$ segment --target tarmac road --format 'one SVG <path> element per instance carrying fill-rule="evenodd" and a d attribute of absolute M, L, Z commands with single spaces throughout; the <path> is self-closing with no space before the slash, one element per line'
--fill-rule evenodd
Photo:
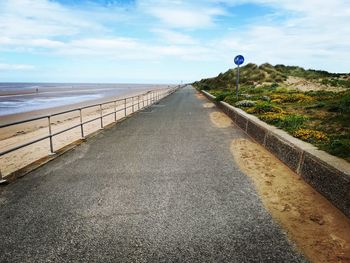
<path fill-rule="evenodd" d="M 229 148 L 232 139 L 246 137 L 239 128 L 218 128 L 211 123 L 209 113 L 218 109 L 203 108 L 203 102 L 195 96 L 196 91 L 189 86 L 178 91 L 155 105 L 109 129 L 104 130 L 100 134 L 21 179 L 0 189 L 0 262 L 305 262 L 304 257 L 297 252 L 284 233 L 263 206 L 249 178 L 242 173 L 232 158 Z"/>

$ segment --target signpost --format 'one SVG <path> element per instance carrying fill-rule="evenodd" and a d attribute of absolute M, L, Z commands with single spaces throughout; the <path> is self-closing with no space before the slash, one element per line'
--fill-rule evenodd
<path fill-rule="evenodd" d="M 242 55 L 238 55 L 234 58 L 234 62 L 237 66 L 237 71 L 236 88 L 236 96 L 238 100 L 238 93 L 239 81 L 239 77 L 240 73 L 239 70 L 240 64 L 241 66 L 244 62 L 244 57 Z"/>

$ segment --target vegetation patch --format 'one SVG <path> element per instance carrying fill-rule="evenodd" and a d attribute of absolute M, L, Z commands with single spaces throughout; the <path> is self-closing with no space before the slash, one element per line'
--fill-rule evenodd
<path fill-rule="evenodd" d="M 241 100 L 243 101 L 239 101 L 235 103 L 235 106 L 238 107 L 252 107 L 257 104 L 256 103 L 255 101 L 247 100 Z"/>
<path fill-rule="evenodd" d="M 260 66 L 249 64 L 241 68 L 241 77 L 238 99 L 234 91 L 236 72 L 232 69 L 214 78 L 201 80 L 192 84 L 199 89 L 205 89 L 216 97 L 218 101 L 224 101 L 258 117 L 262 120 L 286 131 L 295 137 L 313 144 L 319 148 L 337 156 L 341 157 L 350 162 L 350 74 L 342 74 L 330 73 L 325 71 L 307 70 L 298 67 L 264 64 Z M 319 85 L 325 85 L 325 89 L 301 91 L 296 85 L 291 84 L 286 80 L 291 77 L 300 78 L 305 81 Z"/>
<path fill-rule="evenodd" d="M 261 101 L 256 104 L 252 112 L 257 114 L 272 113 L 279 113 L 283 112 L 282 108 L 278 107 L 274 105 L 269 102 L 263 101 Z"/>
<path fill-rule="evenodd" d="M 309 129 L 300 128 L 296 130 L 293 133 L 294 136 L 301 139 L 305 141 L 311 142 L 328 141 L 328 139 L 327 135 L 323 132 L 315 130 Z"/>
<path fill-rule="evenodd" d="M 285 103 L 304 102 L 308 102 L 313 101 L 313 98 L 310 96 L 306 95 L 302 93 L 296 93 L 292 94 L 286 93 L 288 94 L 280 93 L 282 94 L 271 95 L 271 100 L 274 102 Z"/>

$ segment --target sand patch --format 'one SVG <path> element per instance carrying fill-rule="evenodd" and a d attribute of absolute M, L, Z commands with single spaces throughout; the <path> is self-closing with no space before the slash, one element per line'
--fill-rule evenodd
<path fill-rule="evenodd" d="M 350 220 L 310 186 L 300 177 L 289 169 L 274 156 L 261 146 L 246 139 L 239 139 L 232 142 L 230 149 L 241 170 L 253 180 L 264 205 L 268 208 L 272 215 L 282 226 L 286 231 L 289 237 L 296 243 L 298 248 L 313 262 L 350 262 Z"/>
<path fill-rule="evenodd" d="M 199 99 L 205 99 L 204 95 L 201 93 L 198 92 L 194 95 Z"/>
<path fill-rule="evenodd" d="M 338 92 L 345 91 L 348 89 L 341 87 L 336 87 L 325 85 L 307 80 L 303 78 L 297 77 L 289 76 L 285 82 L 289 87 L 290 88 L 296 89 L 304 92 L 311 91 L 329 91 Z"/>
<path fill-rule="evenodd" d="M 232 121 L 228 116 L 221 112 L 213 112 L 211 113 L 210 114 L 210 119 L 211 121 L 216 127 L 221 128 L 226 128 L 232 126 Z"/>
<path fill-rule="evenodd" d="M 212 103 L 204 103 L 202 106 L 205 108 L 212 108 L 216 106 Z"/>

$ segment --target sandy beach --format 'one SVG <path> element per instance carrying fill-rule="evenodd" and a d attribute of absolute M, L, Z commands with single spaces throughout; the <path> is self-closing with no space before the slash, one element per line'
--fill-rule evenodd
<path fill-rule="evenodd" d="M 102 115 L 112 114 L 103 118 L 102 126 L 105 126 L 123 118 L 143 108 L 148 106 L 150 97 L 143 92 L 138 92 L 120 97 L 81 103 L 68 106 L 34 112 L 2 118 L 2 123 L 9 123 L 17 121 L 60 112 L 75 108 L 84 107 L 108 101 L 121 99 L 126 97 L 137 96 L 126 100 L 104 104 L 102 108 Z M 9 149 L 49 135 L 49 130 L 48 119 L 46 118 L 26 123 L 14 125 L 6 128 L 1 128 L 0 139 L 0 151 L 5 151 Z M 11 152 L 0 157 L 0 166 L 2 176 L 4 177 L 50 154 L 50 145 L 49 138 L 41 141 Z M 51 117 L 51 124 L 52 134 L 80 124 L 80 112 L 79 110 Z M 82 135 L 80 126 L 65 132 L 57 135 L 53 137 L 53 144 L 54 152 L 69 144 L 78 140 L 82 139 Z M 100 106 L 94 106 L 82 110 L 82 122 L 92 120 L 101 116 Z M 101 120 L 97 119 L 86 124 L 83 127 L 84 136 L 86 136 L 100 129 L 101 129 Z M 114 109 L 119 112 L 114 114 Z M 165 92 L 167 89 L 159 90 Z M 127 110 L 124 109 L 126 103 Z"/>

